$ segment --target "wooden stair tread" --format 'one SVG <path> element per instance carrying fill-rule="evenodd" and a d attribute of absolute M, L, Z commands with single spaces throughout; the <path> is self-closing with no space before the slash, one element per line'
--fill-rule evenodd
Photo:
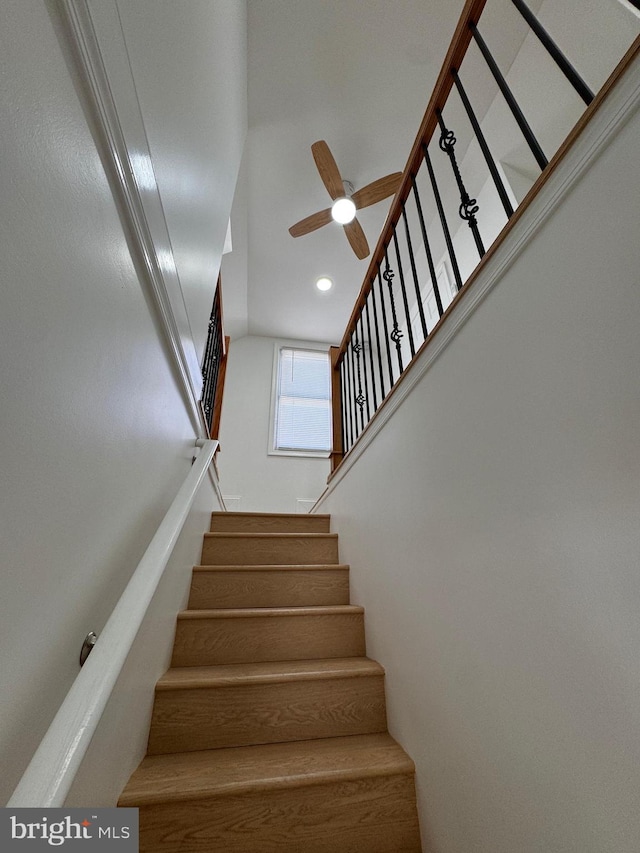
<path fill-rule="evenodd" d="M 252 607 L 333 606 L 349 604 L 349 566 L 337 564 L 298 565 L 283 564 L 278 560 L 274 565 L 249 565 L 197 566 L 193 569 L 191 586 L 187 609 L 191 610 L 207 608 L 224 609 Z"/>
<path fill-rule="evenodd" d="M 363 607 L 349 604 L 349 566 L 339 562 L 338 535 L 330 533 L 330 517 L 281 513 L 212 513 L 211 531 L 204 536 L 200 565 L 194 567 L 187 609 L 178 614 L 171 669 L 157 682 L 146 758 L 131 777 L 117 805 L 140 808 L 140 853 L 209 853 L 213 850 L 243 853 L 325 853 L 338 849 L 355 853 L 417 853 L 421 850 L 415 798 L 414 763 L 387 732 L 383 666 L 366 657 Z"/>
<path fill-rule="evenodd" d="M 287 532 L 330 532 L 330 516 L 326 514 L 266 513 L 232 512 L 215 512 L 211 514 L 210 527 L 211 532 L 235 531 L 258 532 L 278 531 Z"/>
<path fill-rule="evenodd" d="M 265 607 L 185 610 L 178 613 L 177 620 L 225 618 L 287 617 L 338 615 L 364 614 L 364 608 L 356 605 L 333 605 L 329 606 L 315 605 L 316 606 L 286 607 Z"/>
<path fill-rule="evenodd" d="M 283 660 L 298 660 L 360 657 L 366 654 L 363 608 L 346 604 L 327 606 L 317 605 L 309 606 L 263 607 L 185 610 L 178 615 L 172 662 L 172 667 L 220 665 Z"/>
<path fill-rule="evenodd" d="M 330 514 L 314 513 L 315 514 L 304 513 L 268 512 L 234 511 L 216 511 L 212 513 L 212 517 L 231 518 L 249 518 L 264 519 L 279 518 L 296 519 L 308 517 L 315 518 L 321 518 L 326 520 L 330 519 Z"/>
<path fill-rule="evenodd" d="M 338 534 L 327 532 L 275 532 L 269 531 L 249 532 L 251 531 L 244 532 L 222 531 L 220 532 L 206 532 L 203 536 L 207 539 L 240 539 L 255 540 L 262 539 L 271 540 L 282 539 L 287 540 L 308 539 L 312 541 L 317 540 L 338 540 Z"/>
<path fill-rule="evenodd" d="M 307 786 L 370 777 L 414 774 L 414 763 L 388 733 L 379 733 L 313 740 L 147 756 L 132 776 L 118 802 L 119 807 L 135 806 L 174 801 L 182 801 L 223 795 Z"/>
<path fill-rule="evenodd" d="M 261 684 L 320 679 L 377 675 L 385 674 L 383 667 L 377 662 L 365 657 L 310 660 L 268 662 L 191 667 L 179 667 L 168 670 L 157 683 L 157 690 L 189 689 L 206 688 L 217 686 L 234 686 L 241 683 Z"/>
<path fill-rule="evenodd" d="M 253 565 L 243 564 L 236 565 L 232 564 L 226 565 L 198 565 L 193 567 L 193 572 L 240 572 L 311 571 L 348 571 L 350 567 L 346 564 L 273 564 L 257 564 Z"/>
<path fill-rule="evenodd" d="M 304 660 L 292 663 L 234 664 L 197 668 L 193 678 L 189 668 L 170 671 L 156 691 L 148 749 L 148 754 L 175 753 L 366 734 L 387 731 L 384 689 L 384 670 L 378 664 L 363 657 L 340 660 L 340 666 L 333 666 L 331 660 Z"/>
<path fill-rule="evenodd" d="M 326 532 L 258 532 L 252 531 L 238 532 L 230 531 L 204 533 L 201 561 L 202 565 L 256 564 L 338 564 L 338 535 Z"/>

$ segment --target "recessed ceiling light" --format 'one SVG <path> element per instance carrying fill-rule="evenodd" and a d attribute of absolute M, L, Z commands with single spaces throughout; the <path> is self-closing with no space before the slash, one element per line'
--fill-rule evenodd
<path fill-rule="evenodd" d="M 327 277 L 320 277 L 316 282 L 316 287 L 321 291 L 326 291 L 330 290 L 333 285 L 333 283 L 331 279 Z"/>
<path fill-rule="evenodd" d="M 332 206 L 331 211 L 331 215 L 334 220 L 340 224 L 348 224 L 355 218 L 356 212 L 356 205 L 349 197 L 344 197 L 336 200 Z"/>

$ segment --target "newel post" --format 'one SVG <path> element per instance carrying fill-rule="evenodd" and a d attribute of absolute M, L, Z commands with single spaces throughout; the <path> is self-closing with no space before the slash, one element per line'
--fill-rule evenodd
<path fill-rule="evenodd" d="M 333 473 L 341 462 L 344 455 L 343 449 L 342 426 L 342 421 L 343 417 L 342 408 L 341 382 L 339 361 L 340 353 L 340 347 L 330 347 L 331 373 L 332 417 L 332 449 L 330 454 L 331 460 L 331 472 Z"/>

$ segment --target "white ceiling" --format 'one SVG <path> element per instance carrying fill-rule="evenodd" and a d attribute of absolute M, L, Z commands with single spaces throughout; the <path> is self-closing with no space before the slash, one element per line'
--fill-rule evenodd
<path fill-rule="evenodd" d="M 336 343 L 340 340 L 369 264 L 356 258 L 340 226 L 334 223 L 294 240 L 287 229 L 301 219 L 330 205 L 310 150 L 313 141 L 326 139 L 344 179 L 359 188 L 388 173 L 403 170 L 465 0 L 170 0 L 93 0 L 94 13 L 110 8 L 118 29 L 101 39 L 102 55 L 113 58 L 115 44 L 124 39 L 135 84 L 127 89 L 132 104 L 142 115 L 154 171 L 155 188 L 166 223 L 197 350 L 201 352 L 239 158 L 247 112 L 248 131 L 231 214 L 233 251 L 223 257 L 222 272 L 226 331 L 235 339 L 247 334 Z M 575 0 L 572 14 L 567 0 L 528 0 L 532 9 L 552 19 L 566 46 L 577 42 L 592 63 L 598 59 L 603 35 L 623 10 L 622 0 Z M 489 0 L 481 26 L 503 71 L 510 69 L 528 31 L 510 0 Z M 542 62 L 533 51 L 519 78 L 534 100 L 526 105 L 535 115 L 552 102 L 557 112 L 566 113 L 564 102 L 533 73 Z M 486 70 L 474 67 L 462 69 L 466 86 L 480 119 L 489 111 L 493 97 Z M 373 251 L 390 205 L 390 199 L 359 212 L 358 216 Z M 463 157 L 470 137 L 466 118 L 454 103 L 444 111 L 459 140 L 459 159 Z M 491 142 L 504 162 L 524 170 L 501 121 Z M 329 293 L 317 292 L 314 281 L 325 274 L 336 282 Z M 631 39 L 626 10 L 617 29 Z M 603 66 L 593 77 L 598 86 L 607 72 Z M 617 60 L 623 53 L 622 43 L 613 51 Z M 147 174 L 136 175 L 143 187 Z"/>
<path fill-rule="evenodd" d="M 369 262 L 356 259 L 339 225 L 333 223 L 304 237 L 293 239 L 287 229 L 301 218 L 329 206 L 330 200 L 315 167 L 309 146 L 318 139 L 327 140 L 343 177 L 358 188 L 383 175 L 403 169 L 463 5 L 463 0 L 321 0 L 248 0 L 248 44 L 249 130 L 232 217 L 233 254 L 225 256 L 222 267 L 227 329 L 234 338 L 244 333 L 331 342 L 340 340 Z M 359 213 L 359 219 L 373 251 L 390 203 L 386 200 Z M 328 275 L 336 282 L 332 291 L 323 295 L 313 286 L 319 275 Z M 244 298 L 246 281 L 247 322 L 244 326 L 238 306 Z"/>
<path fill-rule="evenodd" d="M 326 139 L 343 177 L 358 188 L 385 174 L 403 169 L 464 4 L 459 0 L 248 0 L 248 134 L 232 216 L 234 251 L 225 257 L 222 267 L 227 329 L 233 337 L 250 334 L 335 343 L 340 340 L 368 266 L 368 259 L 357 261 L 340 226 L 334 223 L 294 240 L 287 228 L 304 217 L 329 206 L 330 200 L 317 171 L 309 148 L 315 140 Z M 597 90 L 636 33 L 622 0 L 529 0 L 528 6 L 540 16 Z M 539 69 L 553 66 L 533 35 L 528 36 L 518 79 L 518 96 L 536 121 L 543 139 L 561 134 L 547 149 L 552 152 L 582 110 L 559 72 L 543 84 Z M 509 71 L 529 31 L 510 0 L 490 0 L 480 25 L 502 70 Z M 463 68 L 467 90 L 480 118 L 488 111 L 496 91 L 474 45 Z M 508 115 L 493 136 L 494 153 L 524 171 L 529 154 L 517 133 L 515 142 L 507 135 Z M 390 205 L 390 198 L 357 214 L 373 251 Z M 454 104 L 449 110 L 462 157 L 470 137 L 462 108 Z M 320 275 L 328 275 L 336 282 L 330 293 L 319 293 L 313 284 Z M 611 40 L 611 56 L 601 46 Z M 552 105 L 555 119 L 544 118 Z"/>

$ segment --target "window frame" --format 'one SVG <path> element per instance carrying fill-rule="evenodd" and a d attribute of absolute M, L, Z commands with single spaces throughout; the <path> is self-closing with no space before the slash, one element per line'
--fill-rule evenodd
<path fill-rule="evenodd" d="M 269 435 L 267 453 L 270 456 L 300 457 L 326 459 L 330 458 L 332 441 L 331 426 L 331 389 L 329 381 L 329 423 L 328 430 L 329 450 L 305 450 L 279 449 L 275 448 L 276 438 L 275 424 L 278 398 L 280 355 L 281 350 L 286 349 L 305 352 L 317 352 L 326 355 L 329 361 L 329 344 L 320 344 L 316 346 L 285 340 L 277 340 L 274 345 L 269 423 Z"/>

